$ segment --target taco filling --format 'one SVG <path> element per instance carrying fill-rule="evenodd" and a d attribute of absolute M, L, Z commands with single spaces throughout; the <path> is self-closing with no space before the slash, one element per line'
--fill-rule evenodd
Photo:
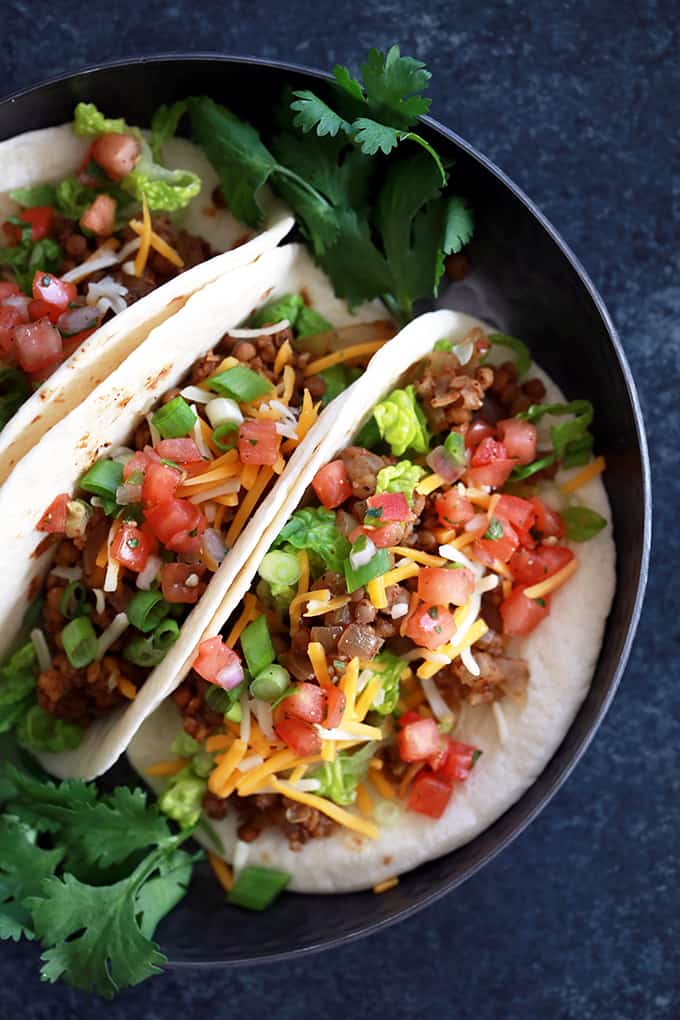
<path fill-rule="evenodd" d="M 266 828 L 279 827 L 293 850 L 341 825 L 372 839 L 405 810 L 438 820 L 473 768 L 484 768 L 484 745 L 458 741 L 456 732 L 462 712 L 494 713 L 499 731 L 504 727 L 503 705 L 509 699 L 522 703 L 531 679 L 526 661 L 516 652 L 514 638 L 530 635 L 551 613 L 551 593 L 568 582 L 578 565 L 568 541 L 585 541 L 605 526 L 604 517 L 581 505 L 558 513 L 540 495 L 559 467 L 584 465 L 583 480 L 603 470 L 602 459 L 591 460 L 590 403 L 544 404 L 545 386 L 537 377 L 519 383 L 516 363 L 487 364 L 490 338 L 475 328 L 455 347 L 443 340 L 378 404 L 354 442 L 316 472 L 311 489 L 260 562 L 256 581 L 222 634 L 202 641 L 191 673 L 171 696 L 182 717 L 184 732 L 171 747 L 180 758 L 148 770 L 148 775 L 171 775 L 160 806 L 182 824 L 193 825 L 202 810 L 214 820 L 235 814 L 240 844 L 255 841 Z M 527 349 L 509 337 L 490 337 L 495 343 Z M 542 421 L 554 423 L 548 431 L 536 427 Z"/>
<path fill-rule="evenodd" d="M 309 349 L 324 350 L 330 342 L 356 335 L 357 326 L 336 330 L 298 294 L 290 294 L 256 311 L 248 328 L 230 330 L 215 348 L 196 360 L 182 388 L 172 389 L 136 429 L 129 445 L 96 462 L 80 479 L 77 492 L 59 494 L 41 516 L 36 529 L 46 534 L 38 553 L 54 545 L 52 566 L 30 616 L 30 638 L 2 669 L 9 685 L 22 678 L 22 698 L 14 698 L 15 726 L 21 743 L 38 750 L 56 751 L 78 746 L 85 726 L 131 700 L 180 635 L 180 628 L 252 515 L 316 420 L 321 408 L 349 384 L 394 331 L 389 321 L 360 327 L 384 338 L 352 345 L 319 358 Z"/>
<path fill-rule="evenodd" d="M 0 426 L 4 424 L 31 393 L 103 323 L 178 274 L 215 255 L 207 241 L 183 229 L 176 218 L 200 192 L 201 179 L 190 170 L 170 170 L 159 161 L 162 147 L 172 135 L 161 115 L 147 140 L 139 129 L 105 117 L 91 104 L 81 103 L 76 107 L 73 126 L 74 133 L 91 141 L 76 172 L 54 183 L 45 183 L 9 192 L 19 209 L 1 225 L 5 246 L 0 248 L 0 352 L 2 393 Z"/>

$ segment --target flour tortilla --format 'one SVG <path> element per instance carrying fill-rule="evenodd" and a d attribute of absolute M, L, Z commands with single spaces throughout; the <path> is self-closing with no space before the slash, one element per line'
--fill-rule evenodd
<path fill-rule="evenodd" d="M 222 253 L 180 274 L 105 323 L 80 346 L 18 410 L 0 433 L 0 484 L 4 481 L 13 467 L 41 438 L 50 428 L 81 403 L 95 387 L 120 365 L 122 361 L 144 341 L 152 330 L 182 308 L 193 293 L 232 269 L 250 262 L 277 245 L 292 228 L 294 220 L 285 207 L 267 191 L 263 199 L 266 210 L 263 230 L 242 245 L 237 243 L 250 231 L 225 209 L 216 209 L 212 204 L 212 192 L 219 182 L 213 167 L 198 148 L 184 139 L 174 137 L 164 146 L 163 155 L 166 166 L 194 171 L 202 181 L 201 191 L 177 218 L 183 228 L 209 242 L 213 249 Z M 0 165 L 2 169 L 0 200 L 0 222 L 20 209 L 8 195 L 12 190 L 55 181 L 75 172 L 92 140 L 76 136 L 68 123 L 57 127 L 27 133 L 0 143 Z"/>
<path fill-rule="evenodd" d="M 60 422 L 21 460 L 0 490 L 0 575 L 5 580 L 0 590 L 0 660 L 7 654 L 21 627 L 30 592 L 35 592 L 50 566 L 53 550 L 36 554 L 45 535 L 34 529 L 39 517 L 59 493 L 73 491 L 83 472 L 110 450 L 125 444 L 145 415 L 165 392 L 177 385 L 196 359 L 216 344 L 227 330 L 241 325 L 256 307 L 304 287 L 310 305 L 337 327 L 386 319 L 385 307 L 378 302 L 367 303 L 352 313 L 334 295 L 329 282 L 301 245 L 289 245 L 266 252 L 253 264 L 236 269 L 205 287 L 189 299 L 182 310 L 152 331 L 147 339 L 85 401 Z M 321 428 L 313 429 L 295 452 L 280 479 L 242 533 L 183 626 L 181 636 L 126 710 L 113 712 L 88 729 L 82 744 L 75 751 L 38 756 L 47 770 L 60 777 L 94 778 L 112 765 L 125 748 L 136 729 L 189 670 L 191 650 L 235 581 L 262 532 L 279 516 L 279 503 L 296 485 L 296 479 L 342 407 L 335 401 L 320 415 Z"/>
<path fill-rule="evenodd" d="M 571 545 L 580 567 L 567 585 L 552 596 L 551 614 L 529 638 L 512 640 L 511 654 L 526 658 L 530 671 L 529 695 L 521 705 L 504 698 L 501 709 L 508 729 L 503 742 L 491 707 L 465 708 L 455 731 L 455 738 L 482 748 L 484 753 L 466 783 L 459 784 L 443 817 L 435 821 L 411 812 L 403 813 L 398 822 L 373 841 L 340 827 L 327 839 L 312 839 L 301 851 L 293 852 L 279 830 L 267 829 L 249 846 L 248 863 L 279 867 L 291 874 L 291 890 L 309 893 L 349 892 L 366 888 L 464 845 L 492 824 L 532 785 L 559 747 L 590 686 L 615 586 L 615 555 L 609 502 L 599 477 L 578 490 L 571 502 L 590 507 L 607 519 L 607 527 L 589 542 Z M 393 389 L 406 369 L 428 353 L 437 339 L 459 340 L 474 326 L 487 327 L 469 316 L 441 310 L 414 321 L 375 356 L 367 373 L 356 385 L 342 412 L 302 473 L 295 491 L 282 505 L 278 520 L 268 529 L 204 635 L 217 634 L 250 586 L 263 555 L 299 501 L 318 468 L 345 446 L 380 396 Z M 170 743 L 181 729 L 180 713 L 169 701 L 141 727 L 127 752 L 133 767 L 158 791 L 165 781 L 145 777 L 148 766 L 169 756 Z M 223 844 L 227 861 L 233 860 L 237 821 L 233 810 L 224 821 L 210 821 Z M 545 381 L 547 403 L 565 400 L 558 387 L 534 364 L 530 374 Z M 556 508 L 564 503 L 555 484 L 540 494 Z M 195 837 L 212 849 L 207 836 L 199 829 Z M 571 473 L 560 472 L 558 483 Z M 377 803 L 380 794 L 371 790 Z"/>

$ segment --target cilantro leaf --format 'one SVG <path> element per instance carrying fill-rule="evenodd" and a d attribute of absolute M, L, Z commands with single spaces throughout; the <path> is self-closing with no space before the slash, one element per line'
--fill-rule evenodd
<path fill-rule="evenodd" d="M 319 261 L 331 278 L 337 295 L 347 300 L 349 306 L 354 306 L 365 300 L 391 292 L 392 277 L 385 257 L 373 241 L 369 224 L 353 210 L 347 209 L 339 212 L 337 216 L 339 234 L 337 243 L 320 257 Z"/>
<path fill-rule="evenodd" d="M 606 525 L 606 519 L 598 513 L 587 507 L 573 505 L 562 512 L 562 517 L 566 526 L 566 536 L 570 541 L 581 542 L 588 541 L 601 531 Z"/>
<path fill-rule="evenodd" d="M 138 918 L 139 912 L 137 897 L 144 884 L 158 868 L 167 851 L 157 848 L 144 858 L 129 877 L 108 886 L 93 886 L 82 883 L 71 875 L 47 878 L 42 884 L 41 895 L 28 902 L 33 914 L 35 933 L 47 947 L 42 956 L 44 963 L 41 973 L 43 980 L 53 982 L 62 976 L 72 985 L 87 991 L 95 991 L 109 1000 L 120 989 L 133 986 L 160 971 L 160 965 L 167 961 L 156 944 L 142 932 Z"/>
<path fill-rule="evenodd" d="M 53 875 L 64 855 L 64 850 L 60 847 L 50 850 L 42 849 L 36 845 L 36 831 L 14 817 L 5 814 L 0 820 L 0 939 L 11 939 L 18 942 L 21 937 L 33 938 L 32 918 L 25 901 L 39 890 L 43 879 Z"/>
<path fill-rule="evenodd" d="M 366 155 L 373 155 L 379 151 L 387 155 L 396 147 L 403 136 L 403 133 L 388 125 L 381 124 L 371 118 L 359 118 L 353 122 L 353 139 Z"/>
<path fill-rule="evenodd" d="M 357 149 L 351 147 L 344 135 L 333 139 L 329 136 L 308 135 L 302 144 L 298 135 L 289 130 L 284 130 L 273 138 L 272 147 L 277 159 L 318 190 L 333 206 L 349 208 L 368 213 L 370 180 L 375 169 L 374 162 Z"/>
<path fill-rule="evenodd" d="M 304 132 L 316 131 L 319 136 L 327 136 L 335 137 L 339 131 L 350 132 L 351 126 L 347 121 L 329 107 L 324 101 L 308 90 L 299 90 L 294 93 L 295 99 L 291 104 L 291 109 L 297 112 L 293 124 Z"/>
<path fill-rule="evenodd" d="M 162 858 L 159 864 L 157 876 L 148 879 L 138 892 L 136 899 L 136 904 L 141 932 L 147 938 L 152 938 L 158 924 L 181 900 L 186 893 L 192 874 L 194 860 L 201 854 L 191 855 L 184 851 L 177 849 Z"/>
<path fill-rule="evenodd" d="M 444 235 L 443 249 L 446 254 L 458 253 L 472 238 L 474 230 L 474 217 L 470 207 L 465 199 L 456 195 L 452 195 L 447 200 L 446 205 Z"/>
<path fill-rule="evenodd" d="M 426 114 L 431 104 L 431 100 L 422 98 L 419 93 L 427 87 L 431 75 L 426 69 L 424 63 L 414 58 L 401 56 L 399 46 L 393 45 L 386 54 L 375 48 L 370 50 L 365 63 L 360 66 L 366 92 L 366 100 L 369 107 L 388 123 L 404 128 L 411 126 L 419 116 Z"/>
<path fill-rule="evenodd" d="M 320 255 L 337 240 L 338 234 L 336 215 L 332 207 L 315 189 L 308 185 L 294 173 L 290 173 L 280 166 L 277 171 L 276 184 L 279 193 L 295 211 L 300 220 L 300 228 L 309 241 L 316 255 Z"/>
<path fill-rule="evenodd" d="M 26 188 L 21 188 L 10 191 L 9 196 L 12 200 L 22 207 L 53 206 L 56 204 L 56 189 L 54 184 L 41 184 Z"/>

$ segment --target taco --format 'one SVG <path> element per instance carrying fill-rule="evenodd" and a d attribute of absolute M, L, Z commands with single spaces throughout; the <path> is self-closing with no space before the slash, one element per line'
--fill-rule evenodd
<path fill-rule="evenodd" d="M 567 401 L 518 340 L 493 333 L 469 316 L 439 310 L 414 321 L 378 353 L 311 456 L 197 646 L 189 675 L 174 690 L 168 673 L 168 700 L 139 730 L 128 749 L 131 763 L 160 792 L 160 808 L 183 825 L 195 825 L 202 812 L 207 825 L 195 833 L 212 851 L 220 839 L 223 857 L 238 870 L 252 867 L 253 896 L 259 906 L 284 885 L 301 892 L 343 892 L 374 886 L 469 841 L 501 815 L 534 781 L 561 743 L 589 687 L 614 589 L 614 551 L 609 505 L 601 479 L 603 458 L 592 459 L 592 406 L 585 400 Z M 518 362 L 506 361 L 509 346 Z"/>
<path fill-rule="evenodd" d="M 148 133 L 116 120 L 105 118 L 92 104 L 78 103 L 72 124 L 31 132 L 0 143 L 0 160 L 3 172 L 0 211 L 3 233 L 0 259 L 0 482 L 47 430 L 73 408 L 161 323 L 182 307 L 192 293 L 230 269 L 251 260 L 278 243 L 294 223 L 281 204 L 265 195 L 265 230 L 259 236 L 237 221 L 224 206 L 216 173 L 199 147 L 173 135 L 182 108 L 160 108 Z"/>
<path fill-rule="evenodd" d="M 39 753 L 46 768 L 59 776 L 97 776 L 116 760 L 139 723 L 159 701 L 165 673 L 180 679 L 191 650 L 285 496 L 322 436 L 311 428 L 317 420 L 330 422 L 343 405 L 331 400 L 354 380 L 395 330 L 381 303 L 367 304 L 350 314 L 301 246 L 277 248 L 201 289 L 172 317 L 153 329 L 145 342 L 20 461 L 0 491 L 3 530 L 0 654 L 7 660 L 0 676 L 0 729 L 14 728 L 21 743 Z"/>

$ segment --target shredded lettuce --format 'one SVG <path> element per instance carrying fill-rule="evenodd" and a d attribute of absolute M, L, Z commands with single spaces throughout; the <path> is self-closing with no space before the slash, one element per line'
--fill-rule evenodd
<path fill-rule="evenodd" d="M 105 117 L 93 103 L 79 102 L 75 108 L 73 129 L 76 135 L 84 137 L 94 137 L 106 133 L 126 133 L 130 131 L 123 118 L 113 119 Z"/>
<path fill-rule="evenodd" d="M 512 350 L 515 356 L 515 362 L 519 379 L 523 378 L 529 371 L 531 367 L 532 361 L 531 355 L 528 347 L 524 342 L 514 337 L 505 334 L 497 333 L 487 335 L 487 339 L 492 345 L 499 346 Z"/>
<path fill-rule="evenodd" d="M 376 493 L 403 493 L 411 507 L 413 503 L 413 495 L 416 486 L 426 473 L 425 469 L 418 465 L 412 463 L 408 460 L 403 460 L 394 465 L 388 466 L 380 470 L 377 475 Z"/>
<path fill-rule="evenodd" d="M 28 641 L 17 649 L 5 665 L 0 668 L 0 733 L 8 732 L 15 728 L 35 703 L 34 693 L 36 684 L 37 658 L 32 642 Z"/>
<path fill-rule="evenodd" d="M 187 101 L 179 101 L 169 106 L 164 104 L 154 113 L 151 123 L 151 135 L 150 144 L 153 155 L 157 162 L 161 162 L 161 153 L 164 145 L 175 136 L 180 121 L 188 107 Z"/>
<path fill-rule="evenodd" d="M 332 324 L 316 310 L 304 304 L 300 310 L 294 327 L 298 338 L 310 336 L 329 331 L 332 329 Z"/>
<path fill-rule="evenodd" d="M 10 266 L 20 287 L 26 294 L 31 295 L 33 278 L 37 270 L 55 274 L 61 264 L 62 254 L 60 246 L 54 239 L 48 237 L 32 242 L 32 226 L 16 217 L 10 217 L 8 221 L 19 228 L 21 237 L 19 243 L 7 248 L 0 248 L 0 265 Z"/>
<path fill-rule="evenodd" d="M 342 806 L 352 805 L 355 801 L 357 785 L 365 775 L 374 752 L 375 745 L 372 741 L 354 753 L 340 752 L 334 761 L 327 762 L 312 772 L 311 777 L 320 781 L 318 795 L 325 797 Z"/>
<path fill-rule="evenodd" d="M 54 753 L 77 748 L 81 743 L 83 736 L 83 729 L 75 723 L 68 723 L 46 712 L 37 704 L 33 704 L 17 724 L 16 733 L 19 743 L 28 748 L 33 750 L 50 752 Z"/>
<path fill-rule="evenodd" d="M 41 184 L 32 187 L 12 190 L 9 194 L 10 198 L 19 205 L 25 208 L 40 206 L 54 206 L 56 202 L 56 186 L 53 184 Z"/>
<path fill-rule="evenodd" d="M 408 448 L 418 453 L 426 453 L 429 447 L 429 434 L 424 414 L 416 399 L 414 386 L 410 385 L 403 389 L 396 389 L 376 405 L 374 412 L 374 418 L 381 436 L 390 445 L 392 454 L 398 457 L 404 454 Z"/>
<path fill-rule="evenodd" d="M 319 557 L 326 569 L 342 573 L 345 561 L 350 551 L 350 545 L 347 539 L 341 534 L 336 525 L 334 511 L 322 507 L 297 510 L 286 523 L 271 548 L 280 548 L 285 542 L 297 549 L 305 549 Z"/>
<path fill-rule="evenodd" d="M 202 801 L 207 789 L 207 779 L 197 776 L 190 764 L 170 779 L 168 786 L 159 799 L 159 807 L 162 813 L 179 824 L 182 829 L 192 828 L 200 818 L 202 810 Z"/>
<path fill-rule="evenodd" d="M 315 310 L 306 305 L 301 295 L 297 294 L 287 294 L 274 301 L 267 304 L 257 311 L 251 318 L 251 323 L 253 327 L 257 328 L 268 323 L 275 323 L 286 319 L 298 338 L 309 336 L 328 331 L 332 329 L 331 323 Z"/>
<path fill-rule="evenodd" d="M 395 708 L 400 694 L 400 677 L 405 668 L 405 663 L 395 654 L 387 650 L 383 650 L 374 659 L 372 664 L 375 668 L 372 675 L 379 675 L 382 682 L 382 699 L 379 691 L 377 697 L 379 703 L 373 702 L 371 710 L 385 716 L 391 714 Z"/>
<path fill-rule="evenodd" d="M 557 458 L 562 460 L 562 465 L 567 468 L 578 466 L 587 463 L 592 454 L 594 440 L 589 428 L 593 419 L 594 411 L 592 403 L 588 400 L 578 399 L 568 403 L 542 404 L 531 405 L 528 410 L 517 415 L 519 419 L 535 423 L 546 415 L 562 417 L 568 415 L 573 416 L 570 420 L 564 421 L 551 427 L 550 432 L 552 444 Z"/>

